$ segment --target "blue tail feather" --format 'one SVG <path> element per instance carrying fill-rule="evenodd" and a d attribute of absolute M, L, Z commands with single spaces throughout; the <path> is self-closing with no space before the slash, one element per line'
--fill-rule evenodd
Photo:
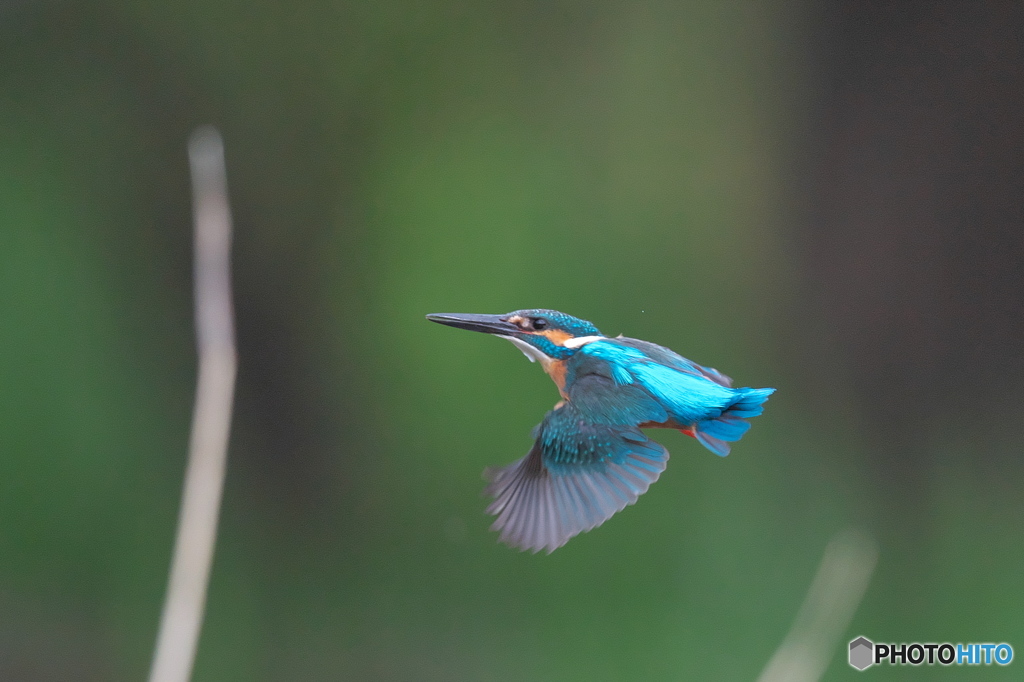
<path fill-rule="evenodd" d="M 735 389 L 739 395 L 717 418 L 697 422 L 694 434 L 699 442 L 716 455 L 725 456 L 730 452 L 729 442 L 737 441 L 749 430 L 750 424 L 745 419 L 763 414 L 763 404 L 776 389 L 770 388 L 755 389 L 749 388 Z"/>

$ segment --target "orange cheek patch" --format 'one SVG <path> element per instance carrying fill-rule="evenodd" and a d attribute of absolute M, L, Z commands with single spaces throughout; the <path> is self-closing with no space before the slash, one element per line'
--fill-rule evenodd
<path fill-rule="evenodd" d="M 564 346 L 565 341 L 573 337 L 572 335 L 562 330 L 545 330 L 537 333 L 543 335 L 555 344 L 559 346 Z"/>

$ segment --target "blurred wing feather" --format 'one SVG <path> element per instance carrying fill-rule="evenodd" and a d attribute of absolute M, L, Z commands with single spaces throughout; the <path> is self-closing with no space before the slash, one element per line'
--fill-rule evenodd
<path fill-rule="evenodd" d="M 497 517 L 491 529 L 498 531 L 503 542 L 524 550 L 551 552 L 579 533 L 592 529 L 637 500 L 660 475 L 667 465 L 668 453 L 662 446 L 650 440 L 634 426 L 595 423 L 585 420 L 573 404 L 569 404 L 547 414 L 537 431 L 537 441 L 525 457 L 505 467 L 488 469 L 484 476 L 490 481 L 484 492 L 494 498 L 487 511 Z"/>

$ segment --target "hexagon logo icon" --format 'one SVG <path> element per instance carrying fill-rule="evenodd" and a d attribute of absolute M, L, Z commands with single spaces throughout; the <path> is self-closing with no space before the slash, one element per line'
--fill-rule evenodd
<path fill-rule="evenodd" d="M 862 636 L 849 642 L 849 664 L 853 667 L 862 671 L 873 664 L 873 642 Z"/>

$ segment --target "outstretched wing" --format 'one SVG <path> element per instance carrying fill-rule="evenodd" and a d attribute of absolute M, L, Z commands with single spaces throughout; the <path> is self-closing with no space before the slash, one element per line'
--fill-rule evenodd
<path fill-rule="evenodd" d="M 581 378 L 587 391 L 573 390 L 577 398 L 548 413 L 535 431 L 536 442 L 525 457 L 505 467 L 490 469 L 484 473 L 490 482 L 484 492 L 494 498 L 487 511 L 497 516 L 491 530 L 500 531 L 502 541 L 521 549 L 554 551 L 574 536 L 599 525 L 643 494 L 665 469 L 669 455 L 665 448 L 651 440 L 637 428 L 638 424 L 665 414 L 663 409 L 644 392 L 634 387 L 616 386 L 610 378 L 592 375 Z"/>

